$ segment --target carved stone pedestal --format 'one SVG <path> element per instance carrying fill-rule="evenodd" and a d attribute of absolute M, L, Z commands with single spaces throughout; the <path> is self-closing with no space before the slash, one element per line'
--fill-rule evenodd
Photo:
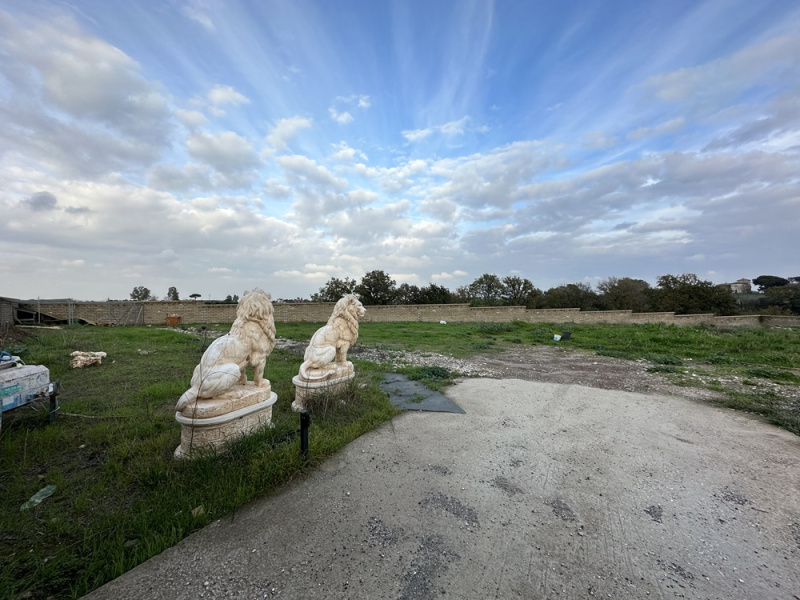
<path fill-rule="evenodd" d="M 214 398 L 197 400 L 188 404 L 180 412 L 176 412 L 176 420 L 182 425 L 181 442 L 173 455 L 177 458 L 191 458 L 193 454 L 209 450 L 222 448 L 227 442 L 248 434 L 263 426 L 271 424 L 272 407 L 277 400 L 277 395 L 272 391 L 268 381 L 266 386 L 256 387 L 253 382 L 235 386 L 223 394 Z"/>
<path fill-rule="evenodd" d="M 292 381 L 295 387 L 295 399 L 292 404 L 292 409 L 297 412 L 306 410 L 305 401 L 316 393 L 335 393 L 347 388 L 348 382 L 355 377 L 354 366 L 348 361 L 345 366 L 339 365 L 330 365 L 324 369 L 309 369 L 308 375 L 319 375 L 319 378 L 304 379 L 299 375 L 293 377 Z"/>

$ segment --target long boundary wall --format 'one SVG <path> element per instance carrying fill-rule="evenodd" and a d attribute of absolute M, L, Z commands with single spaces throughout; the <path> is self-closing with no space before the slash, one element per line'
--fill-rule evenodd
<path fill-rule="evenodd" d="M 527 309 L 521 306 L 487 307 L 471 307 L 467 304 L 432 304 L 428 305 L 406 305 L 368 306 L 364 322 L 508 322 L 516 320 L 535 323 L 618 324 L 658 323 L 684 325 L 708 324 L 725 327 L 800 326 L 800 316 L 753 315 L 717 317 L 712 314 L 676 315 L 670 312 L 650 313 L 634 313 L 630 311 L 582 311 L 576 308 L 566 309 Z M 36 302 L 20 301 L 19 306 L 26 310 L 41 313 L 60 320 L 80 319 L 97 325 L 119 325 L 132 324 L 165 325 L 167 317 L 178 316 L 181 324 L 198 323 L 231 323 L 235 318 L 236 304 L 211 304 L 201 301 L 165 301 L 143 302 L 126 301 L 88 302 L 43 300 Z M 276 322 L 326 322 L 332 311 L 334 303 L 275 303 L 274 316 Z"/>

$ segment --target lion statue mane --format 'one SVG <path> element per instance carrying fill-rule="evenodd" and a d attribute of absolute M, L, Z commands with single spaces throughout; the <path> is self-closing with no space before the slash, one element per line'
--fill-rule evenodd
<path fill-rule="evenodd" d="M 177 404 L 176 410 L 180 411 L 186 406 L 197 399 L 214 398 L 228 391 L 236 385 L 244 385 L 247 381 L 246 368 L 249 363 L 254 369 L 254 384 L 259 387 L 266 387 L 270 382 L 263 377 L 267 356 L 271 353 L 275 345 L 276 336 L 271 298 L 270 294 L 258 289 L 244 292 L 237 306 L 236 317 L 228 334 L 217 339 L 207 348 L 193 374 L 190 388 L 182 395 Z"/>
<path fill-rule="evenodd" d="M 366 311 L 361 302 L 351 293 L 341 298 L 335 305 L 333 312 L 326 325 L 317 330 L 313 336 L 304 354 L 304 361 L 301 365 L 299 371 L 300 377 L 307 381 L 326 378 L 338 367 L 348 367 L 347 354 L 349 349 L 356 341 L 358 337 L 359 319 L 365 315 Z"/>

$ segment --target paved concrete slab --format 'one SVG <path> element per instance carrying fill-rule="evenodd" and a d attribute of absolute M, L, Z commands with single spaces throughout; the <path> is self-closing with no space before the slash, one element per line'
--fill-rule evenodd
<path fill-rule="evenodd" d="M 402 599 L 583 598 L 797 599 L 800 588 L 800 438 L 741 413 L 681 399 L 526 381 L 484 379 L 461 382 L 446 393 L 468 414 L 408 412 L 354 442 L 313 473 L 217 522 L 88 596 L 91 600 L 205 598 L 398 598 Z"/>
<path fill-rule="evenodd" d="M 465 414 L 464 410 L 443 394 L 429 388 L 421 382 L 410 380 L 407 376 L 396 373 L 388 373 L 380 385 L 381 389 L 387 394 L 392 405 L 399 410 L 409 410 L 439 412 L 449 412 L 461 414 Z"/>

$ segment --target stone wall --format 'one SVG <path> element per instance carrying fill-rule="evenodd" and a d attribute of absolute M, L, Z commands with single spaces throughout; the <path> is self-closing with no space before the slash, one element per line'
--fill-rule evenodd
<path fill-rule="evenodd" d="M 655 313 L 633 313 L 629 311 L 582 311 L 576 308 L 566 309 L 527 309 L 521 306 L 507 307 L 471 307 L 466 304 L 441 304 L 437 305 L 412 305 L 368 306 L 364 322 L 508 322 L 516 320 L 534 323 L 621 324 L 665 323 L 679 326 L 705 324 L 729 327 L 787 326 L 800 326 L 800 316 L 749 315 L 745 316 L 717 317 L 712 314 L 682 315 L 667 312 Z M 204 323 L 231 323 L 235 318 L 236 304 L 208 304 L 202 301 L 172 301 L 141 302 L 125 301 L 89 302 L 41 301 L 41 303 L 19 303 L 22 307 L 35 312 L 39 307 L 43 314 L 59 319 L 82 319 L 92 324 L 111 325 L 139 324 L 164 325 L 168 316 L 179 315 L 181 324 Z M 331 315 L 334 303 L 275 303 L 274 316 L 276 322 L 325 322 Z"/>
<path fill-rule="evenodd" d="M 14 318 L 16 311 L 17 302 L 11 299 L 5 298 L 0 298 L 0 328 L 12 326 L 14 323 Z"/>

